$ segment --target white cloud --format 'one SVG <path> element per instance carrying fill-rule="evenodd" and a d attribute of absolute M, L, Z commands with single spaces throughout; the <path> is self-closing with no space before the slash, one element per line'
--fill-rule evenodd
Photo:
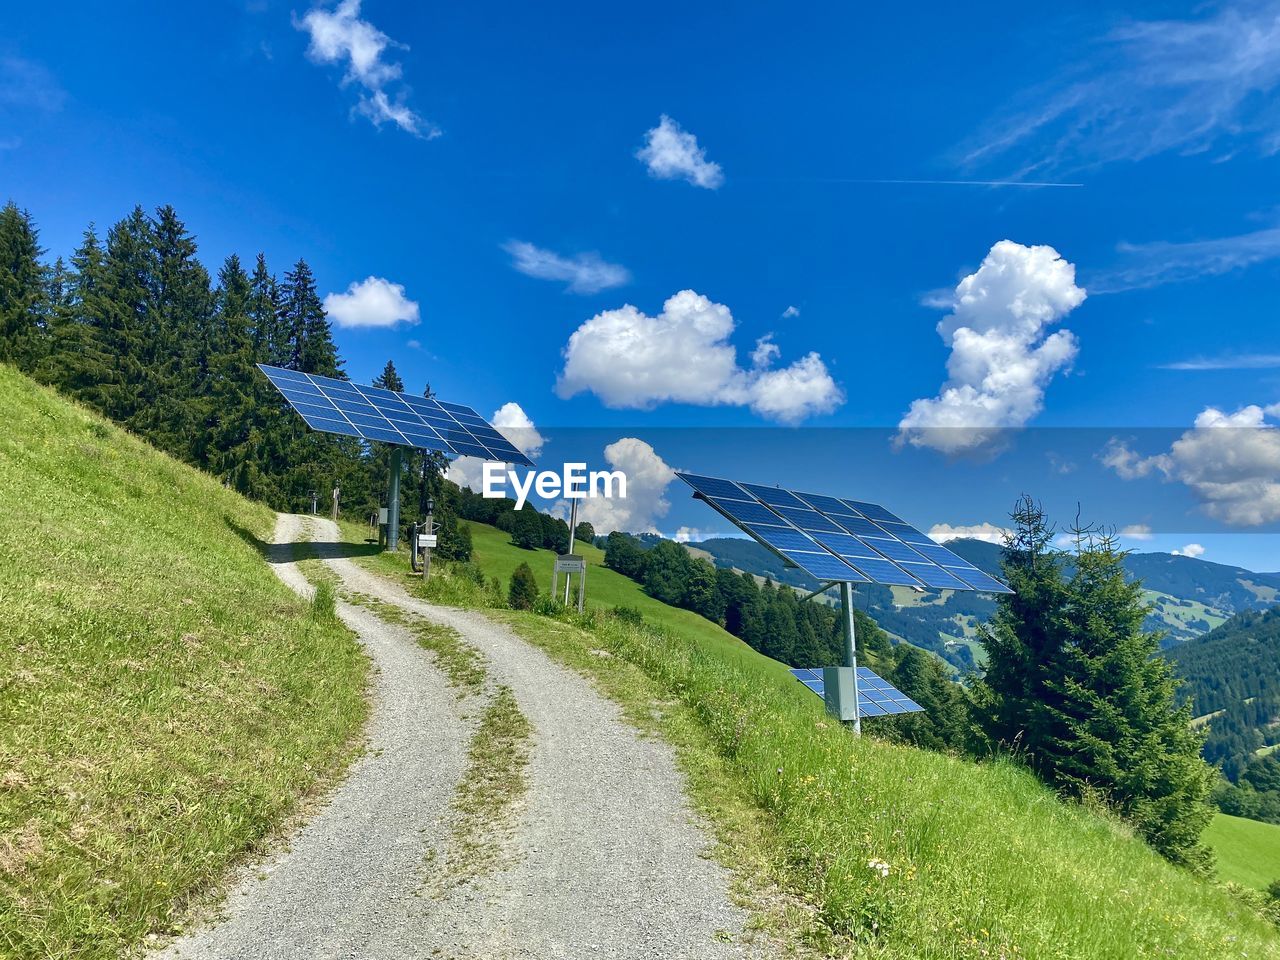
<path fill-rule="evenodd" d="M 1150 526 L 1146 524 L 1132 524 L 1122 527 L 1119 532 L 1121 536 L 1134 540 L 1141 541 L 1147 541 L 1152 540 L 1154 535 Z"/>
<path fill-rule="evenodd" d="M 1201 357 L 1159 365 L 1159 369 L 1183 371 L 1208 371 L 1258 369 L 1273 369 L 1280 368 L 1280 354 L 1252 353 L 1239 353 L 1237 354 L 1226 354 L 1215 357 Z"/>
<path fill-rule="evenodd" d="M 316 5 L 300 18 L 294 18 L 295 28 L 308 34 L 310 41 L 307 52 L 310 59 L 319 64 L 346 64 L 344 85 L 355 83 L 364 89 L 354 110 L 380 127 L 384 122 L 390 122 L 408 133 L 428 139 L 440 135 L 439 129 L 414 112 L 405 102 L 406 91 L 401 89 L 393 99 L 385 90 L 388 85 L 400 81 L 402 73 L 400 64 L 386 59 L 384 55 L 391 48 L 408 49 L 404 44 L 398 43 L 369 22 L 359 18 L 361 0 L 343 0 L 334 9 Z"/>
<path fill-rule="evenodd" d="M 604 458 L 611 468 L 625 472 L 627 496 L 610 498 L 599 497 L 579 500 L 578 522 L 590 522 L 598 535 L 605 535 L 616 530 L 634 533 L 659 532 L 655 523 L 669 512 L 670 504 L 665 495 L 668 486 L 675 478 L 675 473 L 647 442 L 627 436 L 618 440 L 604 448 Z M 569 504 L 560 500 L 555 507 L 566 516 Z"/>
<path fill-rule="evenodd" d="M 781 314 L 782 317 L 787 319 L 799 317 L 801 312 L 800 309 L 793 305 L 790 305 Z"/>
<path fill-rule="evenodd" d="M 928 532 L 928 536 L 940 544 L 955 539 L 975 539 L 994 544 L 1003 545 L 1012 533 L 1010 529 L 987 522 L 971 525 L 934 524 Z"/>
<path fill-rule="evenodd" d="M 351 283 L 345 293 L 327 293 L 323 307 L 334 323 L 343 328 L 388 328 L 400 323 L 417 324 L 420 319 L 419 304 L 405 297 L 405 287 L 382 278 L 370 276 L 363 281 Z"/>
<path fill-rule="evenodd" d="M 994 244 L 979 269 L 956 285 L 951 313 L 940 321 L 936 329 L 952 350 L 947 365 L 949 377 L 937 397 L 915 400 L 899 424 L 899 441 L 954 454 L 979 450 L 995 441 L 1003 428 L 1023 426 L 1041 410 L 1046 387 L 1055 374 L 1070 367 L 1078 351 L 1077 339 L 1068 329 L 1045 335 L 1047 327 L 1062 319 L 1084 300 L 1087 292 L 1075 284 L 1075 268 L 1050 246 L 1025 246 L 1006 240 Z"/>
<path fill-rule="evenodd" d="M 517 402 L 507 402 L 492 414 L 490 421 L 510 442 L 531 459 L 537 460 L 546 440 Z M 461 487 L 468 487 L 477 492 L 482 489 L 484 460 L 478 457 L 464 456 L 451 461 L 444 476 Z"/>
<path fill-rule="evenodd" d="M 1239 235 L 1178 243 L 1162 241 L 1139 244 L 1123 243 L 1117 248 L 1123 260 L 1118 266 L 1089 277 L 1091 293 L 1113 293 L 1137 289 L 1143 289 L 1241 270 L 1256 264 L 1280 258 L 1280 227 L 1272 227 Z"/>
<path fill-rule="evenodd" d="M 630 305 L 597 314 L 573 332 L 564 350 L 565 365 L 557 384 L 557 393 L 565 399 L 585 391 L 594 392 L 608 407 L 649 409 L 665 401 L 698 405 L 745 405 L 764 417 L 793 424 L 815 414 L 830 412 L 843 401 L 844 395 L 815 351 L 788 366 L 775 369 L 770 366 L 779 351 L 765 336 L 755 346 L 752 369 L 740 368 L 734 346 L 728 341 L 736 325 L 729 308 L 688 289 L 668 298 L 659 316 L 651 317 Z"/>
<path fill-rule="evenodd" d="M 1205 547 L 1197 543 L 1191 543 L 1186 545 L 1182 548 L 1171 551 L 1171 554 L 1175 556 L 1183 556 L 1191 558 L 1195 558 L 1199 557 L 1205 553 Z"/>
<path fill-rule="evenodd" d="M 719 164 L 707 160 L 694 135 L 683 130 L 677 122 L 665 114 L 660 117 L 659 125 L 647 131 L 645 145 L 635 155 L 646 164 L 650 176 L 659 179 L 684 179 L 694 185 L 709 189 L 717 189 L 725 180 Z"/>
<path fill-rule="evenodd" d="M 539 279 L 567 281 L 567 291 L 582 294 L 593 294 L 603 290 L 627 284 L 631 279 L 630 273 L 624 266 L 606 262 L 595 252 L 577 254 L 572 257 L 565 257 L 527 242 L 513 240 L 503 245 L 503 249 L 512 256 L 512 266 L 520 273 Z"/>
<path fill-rule="evenodd" d="M 696 542 L 704 538 L 701 530 L 687 526 L 680 526 L 672 538 L 679 543 L 689 543 Z"/>
<path fill-rule="evenodd" d="M 1030 89 L 1006 115 L 982 131 L 964 153 L 970 165 L 1003 156 L 1028 156 L 1021 174 L 1040 168 L 1078 167 L 1112 161 L 1137 161 L 1169 151 L 1188 156 L 1212 152 L 1213 160 L 1226 159 L 1250 147 L 1267 156 L 1280 152 L 1280 111 L 1275 110 L 1275 96 L 1280 85 L 1280 6 L 1273 0 L 1219 8 L 1203 19 L 1131 21 L 1112 31 L 1103 43 L 1090 45 L 1097 53 L 1091 62 L 1071 66 L 1058 80 Z"/>
<path fill-rule="evenodd" d="M 1230 414 L 1209 406 L 1197 416 L 1194 426 L 1173 443 L 1167 452 L 1144 457 L 1119 438 L 1112 438 L 1099 455 L 1101 462 L 1127 481 L 1154 476 L 1188 486 L 1208 515 L 1233 526 L 1255 526 L 1280 520 L 1280 429 L 1267 420 L 1280 418 L 1280 403 L 1266 408 L 1250 404 Z"/>

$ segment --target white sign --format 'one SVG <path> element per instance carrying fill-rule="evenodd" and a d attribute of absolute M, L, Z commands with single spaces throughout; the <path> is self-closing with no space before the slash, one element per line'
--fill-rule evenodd
<path fill-rule="evenodd" d="M 438 536 L 434 534 L 419 534 L 418 539 L 418 545 L 419 549 L 433 548 L 437 547 Z"/>
<path fill-rule="evenodd" d="M 584 558 L 578 555 L 564 555 L 557 557 L 555 564 L 555 573 L 575 573 L 580 574 L 585 573 L 586 563 Z"/>
<path fill-rule="evenodd" d="M 384 525 L 389 522 L 388 512 L 388 508 L 379 508 L 378 515 L 378 522 Z"/>

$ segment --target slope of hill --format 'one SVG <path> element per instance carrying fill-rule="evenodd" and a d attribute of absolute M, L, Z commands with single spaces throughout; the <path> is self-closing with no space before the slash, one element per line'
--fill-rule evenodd
<path fill-rule="evenodd" d="M 274 526 L 273 514 L 0 365 L 0 504 L 0 866 L 0 956 L 110 958 L 176 923 L 187 900 L 199 896 L 293 808 L 301 795 L 344 762 L 363 719 L 366 663 L 352 636 L 332 619 L 312 612 L 273 575 L 259 548 Z"/>
<path fill-rule="evenodd" d="M 1154 553 L 1129 555 L 1125 566 L 1131 577 L 1141 579 L 1154 609 L 1147 623 L 1148 629 L 1162 629 L 1169 633 L 1164 645 L 1171 648 L 1219 626 L 1236 613 L 1270 606 L 1280 594 L 1280 574 L 1255 572 L 1193 558 Z M 994 610 L 994 598 L 955 593 L 943 594 L 873 586 L 859 589 L 860 602 L 891 635 L 938 654 L 961 671 L 979 665 L 971 640 L 978 625 L 986 621 Z M 732 567 L 806 589 L 813 589 L 817 582 L 799 570 L 785 568 L 772 553 L 755 542 L 741 538 L 716 538 L 689 545 L 710 555 L 718 566 Z M 987 573 L 999 575 L 1001 547 L 981 540 L 966 539 L 949 541 L 947 547 Z"/>
<path fill-rule="evenodd" d="M 521 633 L 581 669 L 607 671 L 624 660 L 660 688 L 660 701 L 679 701 L 698 730 L 696 742 L 710 741 L 727 773 L 766 816 L 766 844 L 787 893 L 804 899 L 825 928 L 861 941 L 860 951 L 883 958 L 1055 957 L 1081 959 L 1143 957 L 1280 957 L 1280 939 L 1272 927 L 1219 888 L 1167 863 L 1123 827 L 1078 805 L 1064 803 L 1012 762 L 976 763 L 850 734 L 824 716 L 820 702 L 778 668 L 722 631 L 689 621 L 645 595 L 638 585 L 599 567 L 599 551 L 590 554 L 588 605 L 598 614 L 583 620 L 512 611 L 501 615 Z M 550 581 L 551 551 L 518 549 L 501 530 L 473 523 L 474 562 L 487 577 L 507 578 L 520 562 L 528 562 L 543 583 Z M 407 576 L 405 558 L 382 555 L 367 562 L 418 592 L 423 586 Z M 643 611 L 644 625 L 600 614 L 616 604 Z M 720 813 L 706 795 L 699 798 L 711 817 Z M 427 592 L 448 590 L 448 583 L 436 583 Z"/>
<path fill-rule="evenodd" d="M 1264 891 L 1273 883 L 1280 879 L 1280 826 L 1218 813 L 1205 832 L 1204 839 L 1217 853 L 1219 874 L 1225 880 L 1255 889 Z"/>

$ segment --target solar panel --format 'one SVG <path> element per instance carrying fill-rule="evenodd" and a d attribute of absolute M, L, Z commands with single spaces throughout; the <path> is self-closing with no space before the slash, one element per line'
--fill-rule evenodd
<path fill-rule="evenodd" d="M 924 711 L 922 707 L 891 684 L 867 668 L 859 667 L 856 671 L 858 679 L 858 712 L 862 718 Z M 823 671 L 809 668 L 798 668 L 789 670 L 802 684 L 820 697 L 825 697 L 825 685 Z"/>
<path fill-rule="evenodd" d="M 973 590 L 998 593 L 1012 593 L 1006 585 L 979 570 L 878 504 L 677 472 L 700 497 L 785 560 L 823 581 L 860 583 L 865 582 L 941 590 Z"/>
<path fill-rule="evenodd" d="M 375 387 L 259 364 L 259 368 L 311 428 L 318 431 L 411 447 L 532 467 L 534 463 L 470 407 L 417 397 Z"/>

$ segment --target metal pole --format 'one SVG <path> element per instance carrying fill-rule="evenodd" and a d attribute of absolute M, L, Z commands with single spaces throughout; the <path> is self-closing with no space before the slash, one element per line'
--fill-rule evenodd
<path fill-rule="evenodd" d="M 428 578 L 431 559 L 431 548 L 428 544 L 424 549 L 422 576 L 424 584 Z M 434 533 L 434 526 L 431 512 L 426 513 L 425 528 L 428 535 Z M 417 544 L 411 544 L 411 550 L 416 550 Z"/>
<path fill-rule="evenodd" d="M 856 644 L 852 584 L 845 580 L 841 585 L 841 595 L 845 624 L 845 637 L 844 666 L 852 668 L 853 674 L 853 690 L 855 710 L 853 725 L 855 733 L 860 735 L 861 729 L 859 702 L 859 693 L 857 669 Z"/>
<path fill-rule="evenodd" d="M 394 446 L 391 451 L 390 466 L 390 478 L 388 498 L 388 529 L 387 533 L 388 549 L 392 551 L 397 550 L 399 534 L 399 513 L 400 485 L 402 466 L 402 447 Z"/>
<path fill-rule="evenodd" d="M 569 523 L 569 535 L 568 554 L 572 555 L 574 551 L 576 524 L 577 526 L 578 503 L 577 498 L 571 500 L 571 509 Z M 563 601 L 566 606 L 570 603 L 570 595 L 572 575 L 566 575 Z"/>

